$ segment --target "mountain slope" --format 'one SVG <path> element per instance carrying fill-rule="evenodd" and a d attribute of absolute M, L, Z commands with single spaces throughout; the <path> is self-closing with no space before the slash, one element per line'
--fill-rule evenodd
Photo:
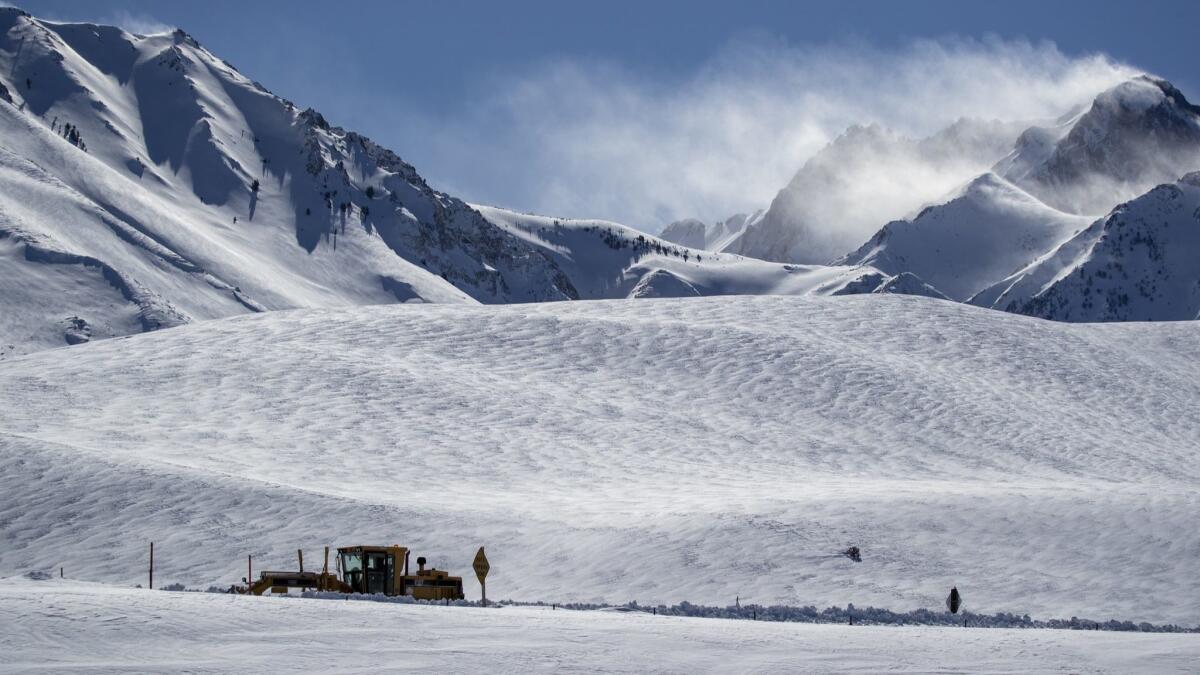
<path fill-rule="evenodd" d="M 295 549 L 380 541 L 410 544 L 439 567 L 467 573 L 476 547 L 486 545 L 493 566 L 487 589 L 495 597 L 729 604 L 735 595 L 761 603 L 939 608 L 949 585 L 957 582 L 973 611 L 1200 623 L 1193 561 L 1199 553 L 1195 402 L 1200 394 L 1200 335 L 1191 323 L 1066 325 L 925 298 L 861 296 L 836 298 L 740 297 L 491 306 L 430 304 L 263 313 L 28 355 L 7 361 L 0 382 L 0 576 L 64 566 L 78 578 L 123 583 L 143 582 L 145 541 L 154 540 L 160 579 L 193 585 L 235 582 L 252 552 L 257 570 L 293 565 Z M 862 564 L 837 555 L 850 544 L 862 547 Z"/>
<path fill-rule="evenodd" d="M 1120 84 L 1098 95 L 1088 108 L 1062 117 L 1054 127 L 1031 127 L 1022 134 L 1010 156 L 952 196 L 924 209 L 913 219 L 889 223 L 859 249 L 837 262 L 846 265 L 871 265 L 889 274 L 912 272 L 953 299 L 965 301 L 1025 267 L 1089 225 L 1092 217 L 1071 214 L 1109 210 L 1122 195 L 1138 195 L 1179 168 L 1200 166 L 1200 109 L 1188 103 L 1181 93 L 1165 81 L 1142 76 Z M 1065 317 L 1072 312 L 1027 307 L 1029 312 L 1048 317 Z M 995 292 L 982 293 L 979 303 L 994 306 Z M 1130 286 L 1112 291 L 1123 298 L 1134 290 Z M 996 308 L 1018 307 L 1009 300 Z M 1110 320 L 1124 313 L 1101 313 Z"/>
<path fill-rule="evenodd" d="M 371 257 L 412 259 L 431 252 L 420 246 L 402 247 L 408 240 L 433 241 L 475 233 L 483 240 L 427 257 L 429 268 L 452 278 L 483 300 L 505 297 L 499 276 L 462 260 L 488 246 L 486 224 L 460 203 L 430 189 L 411 167 L 361 136 L 330 127 L 320 116 L 269 94 L 181 32 L 140 37 L 109 27 L 40 21 L 8 8 L 0 16 L 0 60 L 17 108 L 57 133 L 67 135 L 88 153 L 128 179 L 121 185 L 87 185 L 95 166 L 49 166 L 47 170 L 107 209 L 121 192 L 179 214 L 172 219 L 129 213 L 135 227 L 197 265 L 229 278 L 264 307 L 312 304 L 312 298 L 288 296 L 295 287 L 308 285 L 342 302 L 385 301 L 382 278 L 403 268 L 399 282 L 429 286 L 436 301 L 464 295 L 429 279 L 425 271 L 393 260 L 365 289 L 354 272 L 370 262 L 359 258 L 319 260 L 313 255 L 321 242 L 329 245 L 352 224 L 379 236 L 364 244 Z M 13 153 L 40 163 L 41 149 L 21 145 Z M 279 283 L 275 276 L 297 275 L 310 283 Z M 361 210 L 375 203 L 375 214 Z"/>
<path fill-rule="evenodd" d="M 1189 320 L 1200 318 L 1200 232 L 1200 171 L 1172 183 L 1163 185 L 1117 208 L 1031 264 L 972 298 L 972 304 L 1062 321 L 1144 321 Z"/>
<path fill-rule="evenodd" d="M 726 253 L 716 253 L 679 246 L 610 221 L 565 219 L 519 213 L 494 207 L 475 205 L 476 209 L 493 224 L 539 250 L 562 271 L 564 282 L 577 291 L 576 299 L 608 299 L 632 297 L 683 297 L 721 295 L 825 295 L 849 293 L 858 288 L 853 282 L 867 275 L 875 282 L 857 292 L 870 293 L 892 277 L 870 267 L 802 265 L 773 263 Z"/>
<path fill-rule="evenodd" d="M 963 301 L 1028 263 L 1048 249 L 1087 226 L 1089 219 L 1056 211 L 995 174 L 987 173 L 973 180 L 946 202 L 925 208 L 914 219 L 889 222 L 867 243 L 837 263 L 845 265 L 869 265 L 889 274 L 913 273 L 952 299 Z"/>

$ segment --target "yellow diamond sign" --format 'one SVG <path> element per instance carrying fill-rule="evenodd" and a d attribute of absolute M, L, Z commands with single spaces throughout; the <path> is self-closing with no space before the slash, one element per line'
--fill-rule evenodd
<path fill-rule="evenodd" d="M 483 583 L 490 569 L 490 566 L 484 551 L 484 547 L 480 547 L 478 550 L 473 562 L 473 567 L 479 581 Z"/>

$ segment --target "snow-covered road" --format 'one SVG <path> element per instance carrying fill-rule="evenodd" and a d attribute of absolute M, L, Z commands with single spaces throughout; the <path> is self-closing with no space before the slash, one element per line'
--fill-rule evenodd
<path fill-rule="evenodd" d="M 1076 631 L 814 625 L 653 616 L 603 611 L 582 612 L 529 608 L 483 609 L 153 591 L 58 580 L 40 581 L 12 578 L 0 581 L 0 672 L 293 672 L 297 671 L 378 672 L 382 671 L 527 673 L 532 672 L 860 672 L 1010 673 L 1015 672 L 1126 673 L 1188 673 L 1200 662 L 1200 636 L 1189 634 L 1152 634 Z"/>

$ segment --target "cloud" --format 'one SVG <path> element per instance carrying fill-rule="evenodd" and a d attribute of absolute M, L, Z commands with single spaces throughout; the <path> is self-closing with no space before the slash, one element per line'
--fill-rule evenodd
<path fill-rule="evenodd" d="M 762 34 L 750 34 L 729 43 L 694 72 L 675 81 L 646 75 L 609 62 L 561 61 L 481 85 L 463 115 L 422 123 L 429 130 L 422 155 L 438 158 L 423 170 L 467 198 L 553 215 L 609 218 L 654 232 L 676 218 L 697 217 L 710 221 L 738 212 L 765 207 L 807 159 L 852 124 L 876 123 L 914 137 L 932 133 L 962 117 L 1005 120 L 1052 119 L 1138 71 L 1102 55 L 1068 56 L 1052 43 L 955 38 L 916 41 L 890 50 L 855 41 L 796 47 Z"/>
<path fill-rule="evenodd" d="M 133 13 L 122 9 L 114 12 L 100 19 L 97 23 L 115 25 L 132 33 L 146 35 L 173 31 L 176 27 L 158 20 L 152 16 L 142 13 Z"/>

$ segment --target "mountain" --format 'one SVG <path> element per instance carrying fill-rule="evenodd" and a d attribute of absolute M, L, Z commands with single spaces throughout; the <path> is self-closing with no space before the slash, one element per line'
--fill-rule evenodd
<path fill-rule="evenodd" d="M 766 211 L 716 222 L 680 221 L 658 238 L 606 221 L 553 218 L 470 204 L 434 188 L 394 152 L 267 91 L 181 31 L 141 36 L 112 27 L 38 20 L 15 8 L 0 8 L 0 336 L 0 356 L 268 310 L 407 302 L 499 303 L 731 294 L 793 294 L 909 293 L 964 301 L 1025 267 L 1092 221 L 1062 210 L 1101 178 L 1132 187 L 1175 164 L 1188 164 L 1196 143 L 1196 108 L 1167 82 L 1141 77 L 1099 95 L 1090 107 L 1063 117 L 1053 126 L 1028 128 L 1007 157 L 994 161 L 1015 134 L 1013 125 L 963 120 L 925 139 L 912 140 L 876 126 L 851 128 L 806 164 Z M 864 246 L 859 230 L 930 202 L 933 189 L 942 201 L 906 220 L 892 221 Z M 982 176 L 946 195 L 966 171 Z M 834 265 L 798 264 L 795 259 L 826 262 L 858 246 Z"/>
<path fill-rule="evenodd" d="M 879 285 L 891 277 L 869 267 L 800 265 L 773 263 L 737 255 L 691 249 L 665 241 L 611 221 L 568 219 L 520 213 L 495 207 L 476 205 L 476 209 L 493 225 L 531 246 L 556 265 L 563 276 L 562 284 L 575 289 L 573 299 L 603 299 L 649 297 L 679 297 L 721 295 L 822 295 L 837 294 L 863 275 L 873 273 L 880 277 Z"/>
<path fill-rule="evenodd" d="M 1122 205 L 1026 267 L 969 299 L 972 304 L 1062 321 L 1155 321 L 1200 319 L 1200 185 L 1200 172 L 1194 172 L 1175 182 L 1158 186 L 1142 196 Z"/>
<path fill-rule="evenodd" d="M 870 241 L 837 262 L 842 265 L 870 265 L 888 274 L 913 273 L 954 300 L 965 301 L 1008 278 L 1064 244 L 1073 235 L 1082 236 L 1095 217 L 1076 214 L 1111 209 L 1121 194 L 1140 194 L 1180 166 L 1190 170 L 1200 166 L 1200 111 L 1169 83 L 1142 75 L 1100 93 L 1089 107 L 1063 116 L 1054 126 L 1028 128 L 1018 139 L 1013 151 L 992 169 L 910 219 L 887 223 Z M 1029 305 L 1028 311 L 1057 318 L 1100 316 L 1088 312 L 1041 311 Z M 990 306 L 996 303 L 995 293 L 986 293 L 977 301 Z M 997 308 L 1026 307 L 1019 302 L 1003 302 Z M 1159 308 L 1146 315 L 1177 315 Z M 1126 286 L 1118 294 L 1128 295 L 1136 289 Z M 1122 313 L 1107 313 L 1108 321 Z"/>
<path fill-rule="evenodd" d="M 665 227 L 658 236 L 663 240 L 698 250 L 721 251 L 729 248 L 732 242 L 741 236 L 749 223 L 755 222 L 762 217 L 762 210 L 751 214 L 736 214 L 724 220 L 709 224 L 694 218 L 672 222 Z"/>
<path fill-rule="evenodd" d="M 362 135 L 330 124 L 321 114 L 271 94 L 181 31 L 140 36 L 113 27 L 39 20 L 16 8 L 0 7 L 0 295 L 0 356 L 239 314 L 279 309 L 407 302 L 501 303 L 685 293 L 806 293 L 846 271 L 806 270 L 693 251 L 619 226 L 569 226 L 572 236 L 535 238 L 508 216 L 490 219 L 466 202 L 432 188 L 408 162 Z M 745 218 L 735 217 L 721 223 L 722 237 L 735 236 Z"/>
<path fill-rule="evenodd" d="M 914 219 L 889 222 L 867 243 L 837 263 L 843 265 L 869 265 L 889 274 L 912 273 L 950 298 L 963 301 L 1030 262 L 1046 251 L 1087 226 L 1091 219 L 1056 211 L 1017 187 L 992 173 L 985 173 L 966 185 L 944 203 L 925 208 Z"/>
<path fill-rule="evenodd" d="M 971 176 L 986 170 L 1009 150 L 1022 125 L 964 119 L 924 139 L 911 139 L 876 125 L 851 127 L 805 163 L 757 222 L 748 225 L 744 234 L 721 250 L 773 261 L 823 264 L 847 254 L 883 223 L 905 215 L 942 196 Z"/>
<path fill-rule="evenodd" d="M 554 266 L 521 243 L 503 235 L 462 202 L 432 189 L 406 162 L 362 136 L 331 126 L 314 110 L 302 110 L 253 83 L 181 31 L 140 37 L 111 27 L 41 21 L 13 8 L 0 8 L 0 75 L 8 95 L 0 106 L 0 235 L 5 239 L 6 307 L 2 343 L 62 344 L 61 325 L 83 326 L 74 337 L 116 335 L 244 312 L 279 308 L 419 300 L 440 302 L 538 300 L 567 296 L 568 290 L 554 286 Z"/>
<path fill-rule="evenodd" d="M 1090 107 L 1050 128 L 1034 127 L 1023 133 L 1012 153 L 993 169 L 1055 208 L 1072 213 L 1099 215 L 1159 184 L 1173 181 L 1182 174 L 1200 169 L 1200 108 L 1190 103 L 1179 90 L 1165 80 L 1143 75 L 1122 83 L 1096 96 Z"/>

